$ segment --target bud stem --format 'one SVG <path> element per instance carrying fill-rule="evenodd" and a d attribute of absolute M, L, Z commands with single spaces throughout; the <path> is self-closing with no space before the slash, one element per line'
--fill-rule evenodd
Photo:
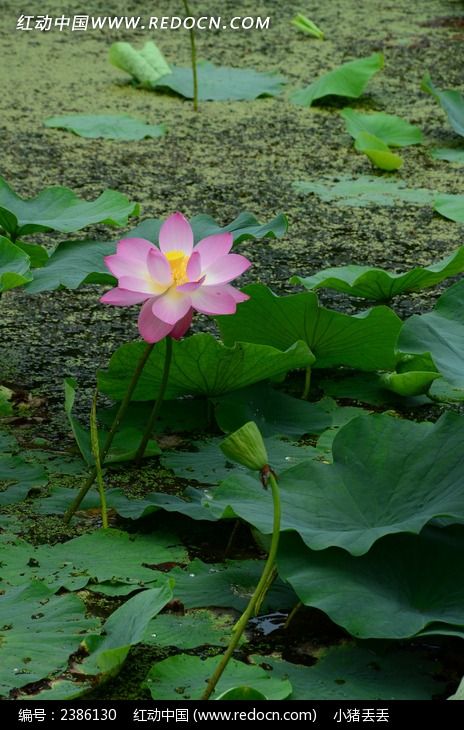
<path fill-rule="evenodd" d="M 279 488 L 274 474 L 271 470 L 267 476 L 267 480 L 271 487 L 274 513 L 273 524 L 273 531 L 270 549 L 261 577 L 245 610 L 233 628 L 230 642 L 209 682 L 201 699 L 208 701 L 216 686 L 236 648 L 250 618 L 256 613 L 256 607 L 261 604 L 271 584 L 270 579 L 274 572 L 280 533 L 281 510 Z"/>

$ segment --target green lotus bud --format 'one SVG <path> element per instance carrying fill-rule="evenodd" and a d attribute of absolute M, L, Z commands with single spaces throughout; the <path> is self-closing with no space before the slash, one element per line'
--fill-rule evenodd
<path fill-rule="evenodd" d="M 250 421 L 245 424 L 239 429 L 228 436 L 220 445 L 223 452 L 230 459 L 252 470 L 261 471 L 264 466 L 268 464 L 268 455 L 260 432 L 254 421 Z"/>

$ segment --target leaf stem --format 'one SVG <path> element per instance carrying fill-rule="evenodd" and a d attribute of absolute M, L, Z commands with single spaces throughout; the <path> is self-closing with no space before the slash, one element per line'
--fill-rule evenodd
<path fill-rule="evenodd" d="M 155 402 L 144 432 L 142 439 L 138 447 L 135 457 L 135 463 L 139 464 L 144 455 L 147 444 L 152 434 L 154 425 L 159 415 L 168 383 L 170 368 L 172 360 L 173 339 L 169 335 L 166 339 L 166 346 L 164 366 L 162 377 L 157 400 Z"/>
<path fill-rule="evenodd" d="M 280 496 L 276 478 L 271 471 L 268 476 L 272 494 L 274 515 L 273 522 L 273 531 L 270 549 L 261 577 L 249 602 L 245 610 L 238 621 L 233 628 L 230 642 L 217 667 L 210 679 L 201 699 L 208 700 L 213 692 L 228 663 L 236 648 L 250 618 L 254 615 L 256 606 L 258 602 L 262 602 L 264 595 L 271 583 L 270 578 L 274 574 L 276 556 L 279 542 L 281 513 Z"/>
<path fill-rule="evenodd" d="M 311 367 L 307 367 L 305 373 L 305 380 L 303 392 L 301 397 L 303 400 L 307 400 L 309 396 L 311 384 L 311 373 L 312 375 Z"/>
<path fill-rule="evenodd" d="M 191 52 L 191 58 L 193 81 L 193 105 L 194 111 L 198 111 L 198 84 L 197 65 L 196 50 L 195 37 L 195 33 L 193 27 L 189 31 L 190 38 Z M 188 0 L 183 0 L 183 3 L 187 16 L 191 17 L 191 12 L 189 7 Z"/>
<path fill-rule="evenodd" d="M 146 347 L 137 365 L 124 398 L 121 403 L 115 417 L 112 425 L 100 454 L 100 458 L 101 464 L 103 464 L 122 420 L 131 401 L 132 396 L 148 359 L 154 347 L 154 343 L 149 343 Z M 65 524 L 68 524 L 79 507 L 82 501 L 92 486 L 97 476 L 97 469 L 94 467 L 65 514 L 64 519 Z"/>
<path fill-rule="evenodd" d="M 95 467 L 97 474 L 97 482 L 100 495 L 102 525 L 104 529 L 108 528 L 108 519 L 106 498 L 100 456 L 100 448 L 98 430 L 96 408 L 97 404 L 98 388 L 96 388 L 93 396 L 90 419 L 90 430 L 92 451 L 95 462 Z"/>

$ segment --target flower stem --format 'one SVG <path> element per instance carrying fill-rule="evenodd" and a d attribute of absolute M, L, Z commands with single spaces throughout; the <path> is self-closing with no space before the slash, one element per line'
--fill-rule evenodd
<path fill-rule="evenodd" d="M 97 474 L 97 482 L 100 495 L 102 525 L 104 529 L 108 528 L 108 519 L 106 498 L 100 456 L 100 448 L 98 430 L 96 408 L 97 404 L 98 388 L 96 388 L 92 402 L 90 421 L 90 428 L 92 452 L 95 460 L 95 467 Z"/>
<path fill-rule="evenodd" d="M 303 400 L 307 400 L 309 396 L 311 384 L 311 373 L 312 375 L 311 367 L 307 367 L 305 373 L 305 380 L 303 392 L 301 396 Z"/>
<path fill-rule="evenodd" d="M 138 363 L 131 380 L 127 391 L 120 405 L 115 417 L 112 425 L 100 454 L 100 461 L 102 465 L 108 453 L 116 433 L 124 416 L 143 370 L 155 344 L 150 343 L 146 347 Z M 65 524 L 68 524 L 79 507 L 82 501 L 92 486 L 97 476 L 97 469 L 94 467 L 65 514 L 64 519 Z"/>
<path fill-rule="evenodd" d="M 190 38 L 191 52 L 191 58 L 193 81 L 193 105 L 194 111 L 198 111 L 198 84 L 197 65 L 196 52 L 195 37 L 195 33 L 193 27 L 189 31 Z M 187 16 L 191 17 L 191 12 L 189 7 L 188 0 L 183 0 L 183 3 Z"/>
<path fill-rule="evenodd" d="M 205 691 L 201 699 L 208 700 L 213 692 L 228 663 L 236 648 L 250 618 L 255 614 L 255 608 L 259 601 L 261 603 L 264 596 L 264 592 L 268 589 L 271 583 L 270 578 L 274 571 L 280 533 L 281 508 L 279 491 L 276 478 L 271 471 L 268 477 L 271 487 L 274 513 L 273 526 L 273 531 L 270 549 L 261 577 L 251 598 L 245 610 L 232 630 L 232 636 L 228 646 L 219 663 L 209 681 Z"/>
<path fill-rule="evenodd" d="M 144 455 L 147 444 L 152 434 L 153 428 L 161 409 L 168 382 L 172 356 L 173 343 L 172 338 L 168 336 L 166 339 L 166 347 L 163 373 L 157 400 L 156 400 L 148 421 L 145 431 L 136 453 L 135 458 L 135 463 L 139 464 Z"/>

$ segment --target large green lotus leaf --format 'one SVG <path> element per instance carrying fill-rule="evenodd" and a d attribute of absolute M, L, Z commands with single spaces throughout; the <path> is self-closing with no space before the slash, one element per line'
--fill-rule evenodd
<path fill-rule="evenodd" d="M 118 240 L 108 241 L 75 240 L 60 243 L 44 267 L 34 272 L 34 281 L 27 286 L 28 293 L 36 293 L 46 290 L 53 290 L 62 286 L 73 289 L 87 283 L 113 284 L 117 281 L 109 272 L 104 262 L 104 257 L 115 252 Z M 235 245 L 245 240 L 260 240 L 264 238 L 280 238 L 287 232 L 288 222 L 285 216 L 281 214 L 263 225 L 252 213 L 242 212 L 229 224 L 222 227 L 207 214 L 199 214 L 190 220 L 196 242 L 207 236 L 223 232 L 232 232 Z M 139 237 L 157 243 L 161 226 L 163 222 L 161 219 L 146 219 L 139 225 L 124 235 L 124 238 Z"/>
<path fill-rule="evenodd" d="M 373 75 L 383 68 L 384 58 L 382 53 L 374 53 L 370 56 L 354 60 L 343 64 L 332 71 L 322 76 L 306 87 L 295 92 L 291 96 L 291 101 L 296 104 L 310 107 L 315 100 L 332 95 L 357 98 L 363 93 L 369 81 Z"/>
<path fill-rule="evenodd" d="M 132 460 L 136 455 L 145 429 L 140 429 L 127 425 L 121 425 L 115 435 L 104 463 L 117 463 Z M 95 463 L 94 455 L 92 449 L 90 431 L 84 428 L 77 418 L 73 414 L 73 409 L 77 385 L 75 379 L 69 378 L 65 380 L 65 411 L 78 446 L 84 460 L 91 466 Z M 154 440 L 150 439 L 144 452 L 144 458 L 159 455 L 162 451 Z M 109 432 L 98 430 L 98 437 L 100 451 L 104 446 Z"/>
<path fill-rule="evenodd" d="M 341 111 L 341 115 L 345 121 L 348 132 L 355 140 L 361 132 L 366 132 L 378 138 L 387 145 L 395 147 L 401 147 L 416 144 L 420 144 L 423 140 L 423 135 L 420 129 L 397 116 L 388 114 L 382 112 L 362 113 L 348 107 Z"/>
<path fill-rule="evenodd" d="M 21 585 L 26 581 L 35 579 L 54 591 L 64 588 L 68 590 L 79 590 L 90 582 L 95 583 L 111 581 L 116 584 L 132 585 L 135 591 L 146 583 L 153 583 L 159 580 L 159 575 L 154 566 L 168 562 L 187 562 L 187 554 L 175 536 L 166 532 L 157 531 L 151 535 L 130 535 L 122 531 L 111 529 L 102 529 L 53 546 L 46 545 L 35 547 L 21 540 L 16 539 L 2 548 L 2 563 L 1 582 L 3 587 Z"/>
<path fill-rule="evenodd" d="M 397 153 L 392 153 L 389 147 L 380 139 L 374 135 L 361 131 L 355 139 L 355 149 L 360 152 L 363 152 L 370 160 L 374 166 L 387 171 L 394 171 L 400 169 L 403 164 L 403 160 Z"/>
<path fill-rule="evenodd" d="M 417 291 L 434 286 L 449 277 L 464 272 L 464 246 L 462 246 L 447 257 L 427 267 L 418 267 L 403 273 L 396 273 L 366 266 L 350 265 L 325 269 L 309 277 L 294 276 L 290 280 L 292 284 L 300 284 L 309 290 L 316 290 L 320 288 L 332 289 L 346 293 L 353 296 L 381 301 L 390 299 L 400 294 L 412 291 Z"/>
<path fill-rule="evenodd" d="M 434 86 L 434 85 L 428 72 L 423 78 L 421 86 L 422 90 L 432 95 L 441 106 L 445 112 L 452 127 L 459 135 L 464 136 L 464 98 L 461 92 L 457 90 L 441 90 Z"/>
<path fill-rule="evenodd" d="M 232 347 L 225 346 L 210 334 L 199 333 L 183 340 L 174 342 L 172 362 L 165 399 L 172 399 L 185 395 L 217 396 L 275 376 L 281 376 L 291 370 L 306 367 L 312 364 L 314 357 L 304 342 L 293 341 L 281 349 L 266 345 L 259 345 L 248 342 L 238 342 Z M 119 401 L 124 397 L 137 364 L 146 346 L 144 343 L 134 342 L 122 345 L 111 357 L 108 370 L 98 372 L 99 391 Z M 152 400 L 160 387 L 166 344 L 162 340 L 149 357 L 134 393 L 133 400 L 137 401 Z"/>
<path fill-rule="evenodd" d="M 307 460 L 281 473 L 279 479 L 282 507 L 281 531 L 297 531 L 309 547 L 318 551 L 333 546 L 341 547 L 355 555 L 365 554 L 381 536 L 399 532 L 420 532 L 424 525 L 436 517 L 447 517 L 457 521 L 464 520 L 464 458 L 460 445 L 464 438 L 464 417 L 448 412 L 435 424 L 401 420 L 386 415 L 364 416 L 354 419 L 340 429 L 333 443 L 333 464 Z M 230 517 L 232 512 L 266 534 L 272 533 L 272 499 L 269 493 L 259 488 L 257 480 L 237 473 L 228 477 L 214 493 L 209 506 L 215 513 Z M 272 451 L 269 456 L 272 465 Z"/>
<path fill-rule="evenodd" d="M 20 236 L 42 231 L 55 230 L 64 233 L 75 232 L 91 224 L 100 223 L 116 226 L 126 225 L 129 217 L 138 213 L 139 205 L 131 203 L 122 193 L 107 189 L 94 201 L 90 202 L 80 199 L 70 188 L 60 187 L 50 187 L 43 190 L 34 198 L 25 201 L 13 191 L 4 179 L 0 177 L 0 208 L 6 210 L 9 215 L 9 221 L 5 223 L 3 216 L 0 225 L 10 234 Z"/>
<path fill-rule="evenodd" d="M 229 612 L 198 609 L 188 611 L 181 614 L 179 612 L 167 613 L 158 616 L 151 620 L 146 629 L 143 639 L 143 644 L 166 647 L 171 646 L 184 650 L 193 649 L 204 645 L 215 646 L 227 646 L 229 642 L 231 633 L 237 618 Z"/>
<path fill-rule="evenodd" d="M 10 589 L 0 597 L 0 695 L 7 696 L 9 691 L 44 678 L 50 673 L 66 669 L 69 656 L 76 651 L 87 633 L 98 625 L 98 620 L 86 618 L 86 607 L 81 599 L 71 594 L 56 596 L 42 583 L 33 582 Z"/>
<path fill-rule="evenodd" d="M 377 542 L 367 555 L 355 558 L 340 548 L 332 548 L 322 551 L 312 551 L 306 547 L 300 537 L 293 535 L 282 535 L 278 560 L 279 576 L 288 581 L 304 604 L 318 608 L 355 637 L 368 638 L 400 639 L 414 636 L 430 624 L 436 623 L 436 634 L 440 633 L 439 624 L 462 627 L 464 620 L 464 565 L 461 557 L 464 546 L 464 526 L 455 526 L 444 528 L 427 528 L 419 535 L 390 535 Z"/>
<path fill-rule="evenodd" d="M 358 315 L 352 316 L 324 308 L 319 304 L 316 294 L 308 292 L 278 297 L 268 288 L 258 283 L 244 288 L 250 299 L 242 304 L 233 317 L 217 317 L 221 333 L 225 343 L 230 345 L 238 341 L 269 345 L 284 350 L 300 339 L 306 343 L 316 357 L 315 368 L 326 368 L 341 365 L 367 371 L 380 369 L 393 370 L 396 363 L 395 346 L 402 322 L 392 310 L 384 306 L 379 306 Z"/>
<path fill-rule="evenodd" d="M 195 559 L 184 569 L 177 567 L 172 569 L 168 574 L 169 578 L 174 578 L 174 597 L 182 602 L 186 608 L 190 609 L 210 607 L 217 607 L 234 609 L 241 612 L 245 609 L 260 579 L 264 565 L 263 561 L 255 560 L 228 560 L 218 564 L 214 563 L 203 563 L 200 559 Z M 278 578 L 272 585 L 263 602 L 262 611 L 273 611 L 292 608 L 297 600 L 292 589 Z"/>
<path fill-rule="evenodd" d="M 206 687 L 207 682 L 220 661 L 220 657 L 210 657 L 204 660 L 199 657 L 183 654 L 179 654 L 157 663 L 150 669 L 144 684 L 149 690 L 153 699 L 158 700 L 190 700 L 200 699 Z M 274 678 L 260 667 L 247 664 L 231 659 L 228 664 L 216 687 L 210 699 L 216 699 L 226 691 L 245 685 L 262 693 L 266 699 L 284 699 L 290 695 L 292 690 L 290 682 L 285 679 Z"/>
<path fill-rule="evenodd" d="M 464 281 L 460 281 L 444 292 L 435 305 L 434 310 L 422 315 L 414 315 L 406 320 L 401 330 L 398 342 L 398 349 L 403 352 L 420 354 L 429 352 L 437 368 L 449 384 L 458 388 L 464 389 Z"/>
<path fill-rule="evenodd" d="M 280 94 L 286 79 L 278 74 L 259 72 L 252 69 L 223 66 L 217 66 L 209 62 L 202 62 L 197 65 L 198 85 L 198 100 L 203 101 L 229 101 L 252 100 L 261 97 L 275 96 Z M 193 81 L 191 68 L 173 66 L 170 73 L 154 82 L 152 86 L 154 89 L 169 90 L 189 99 L 193 99 Z"/>
<path fill-rule="evenodd" d="M 343 645 L 332 647 L 325 651 L 313 666 L 305 666 L 291 663 L 274 657 L 252 656 L 252 660 L 258 664 L 264 663 L 267 669 L 272 668 L 272 676 L 290 680 L 293 689 L 290 700 L 380 700 L 429 700 L 443 689 L 443 684 L 431 678 L 437 673 L 436 664 L 410 651 L 399 650 L 381 651 L 361 646 Z"/>
<path fill-rule="evenodd" d="M 1 507 L 21 501 L 25 498 L 32 489 L 38 489 L 44 486 L 48 482 L 47 473 L 41 465 L 27 462 L 19 455 L 13 455 L 3 450 L 0 454 L 0 485 L 2 488 L 0 492 L 0 505 Z M 14 445 L 10 442 L 7 448 Z"/>
<path fill-rule="evenodd" d="M 0 294 L 5 291 L 24 284 L 31 280 L 32 276 L 30 272 L 30 257 L 20 248 L 14 244 L 8 239 L 0 235 Z"/>
<path fill-rule="evenodd" d="M 441 194 L 436 197 L 434 207 L 435 211 L 444 217 L 460 223 L 464 223 L 464 195 L 455 194 Z"/>
<path fill-rule="evenodd" d="M 90 115 L 76 114 L 50 117 L 43 122 L 46 127 L 65 129 L 71 131 L 79 136 L 93 139 L 98 138 L 131 141 L 138 141 L 148 137 L 156 138 L 162 136 L 167 132 L 165 124 L 152 125 L 126 114 L 112 115 Z"/>
<path fill-rule="evenodd" d="M 403 203 L 410 205 L 428 205 L 434 202 L 435 195 L 434 191 L 422 188 L 415 189 L 407 188 L 404 181 L 388 179 L 383 177 L 361 176 L 355 179 L 349 175 L 339 175 L 335 178 L 318 178 L 317 180 L 297 181 L 293 185 L 298 192 L 318 195 L 325 202 L 333 202 L 338 205 L 344 206 L 363 207 L 372 205 L 385 206 L 393 206 Z"/>
<path fill-rule="evenodd" d="M 160 463 L 174 471 L 177 476 L 188 479 L 194 479 L 204 484 L 216 484 L 227 477 L 232 473 L 251 473 L 246 468 L 231 462 L 226 458 L 220 448 L 223 438 L 216 438 L 203 441 L 195 441 L 190 445 L 196 450 L 192 451 L 164 451 Z M 314 458 L 321 455 L 316 449 L 309 445 L 300 445 L 292 441 L 276 436 L 264 438 L 265 445 L 268 453 L 273 455 L 273 468 L 279 471 L 301 461 Z"/>
<path fill-rule="evenodd" d="M 198 520 L 215 521 L 219 518 L 203 505 L 204 499 L 208 500 L 209 494 L 208 490 L 201 490 L 187 487 L 181 498 L 177 496 L 156 492 L 146 494 L 143 498 L 128 498 L 122 489 L 111 489 L 106 491 L 107 503 L 109 508 L 114 509 L 122 518 L 135 520 L 143 518 L 161 509 L 170 512 L 176 512 Z M 35 502 L 36 511 L 41 514 L 64 514 L 72 502 L 75 496 L 75 491 L 65 487 L 53 486 L 49 496 Z M 81 503 L 80 510 L 94 510 L 100 508 L 100 500 L 97 491 L 88 494 Z"/>
<path fill-rule="evenodd" d="M 226 433 L 233 432 L 249 421 L 255 421 L 263 436 L 268 436 L 279 434 L 296 437 L 300 437 L 306 434 L 318 434 L 333 425 L 333 414 L 338 405 L 331 398 L 326 398 L 316 403 L 309 403 L 304 400 L 293 397 L 275 389 L 268 383 L 259 383 L 215 400 L 215 417 L 220 428 Z"/>

